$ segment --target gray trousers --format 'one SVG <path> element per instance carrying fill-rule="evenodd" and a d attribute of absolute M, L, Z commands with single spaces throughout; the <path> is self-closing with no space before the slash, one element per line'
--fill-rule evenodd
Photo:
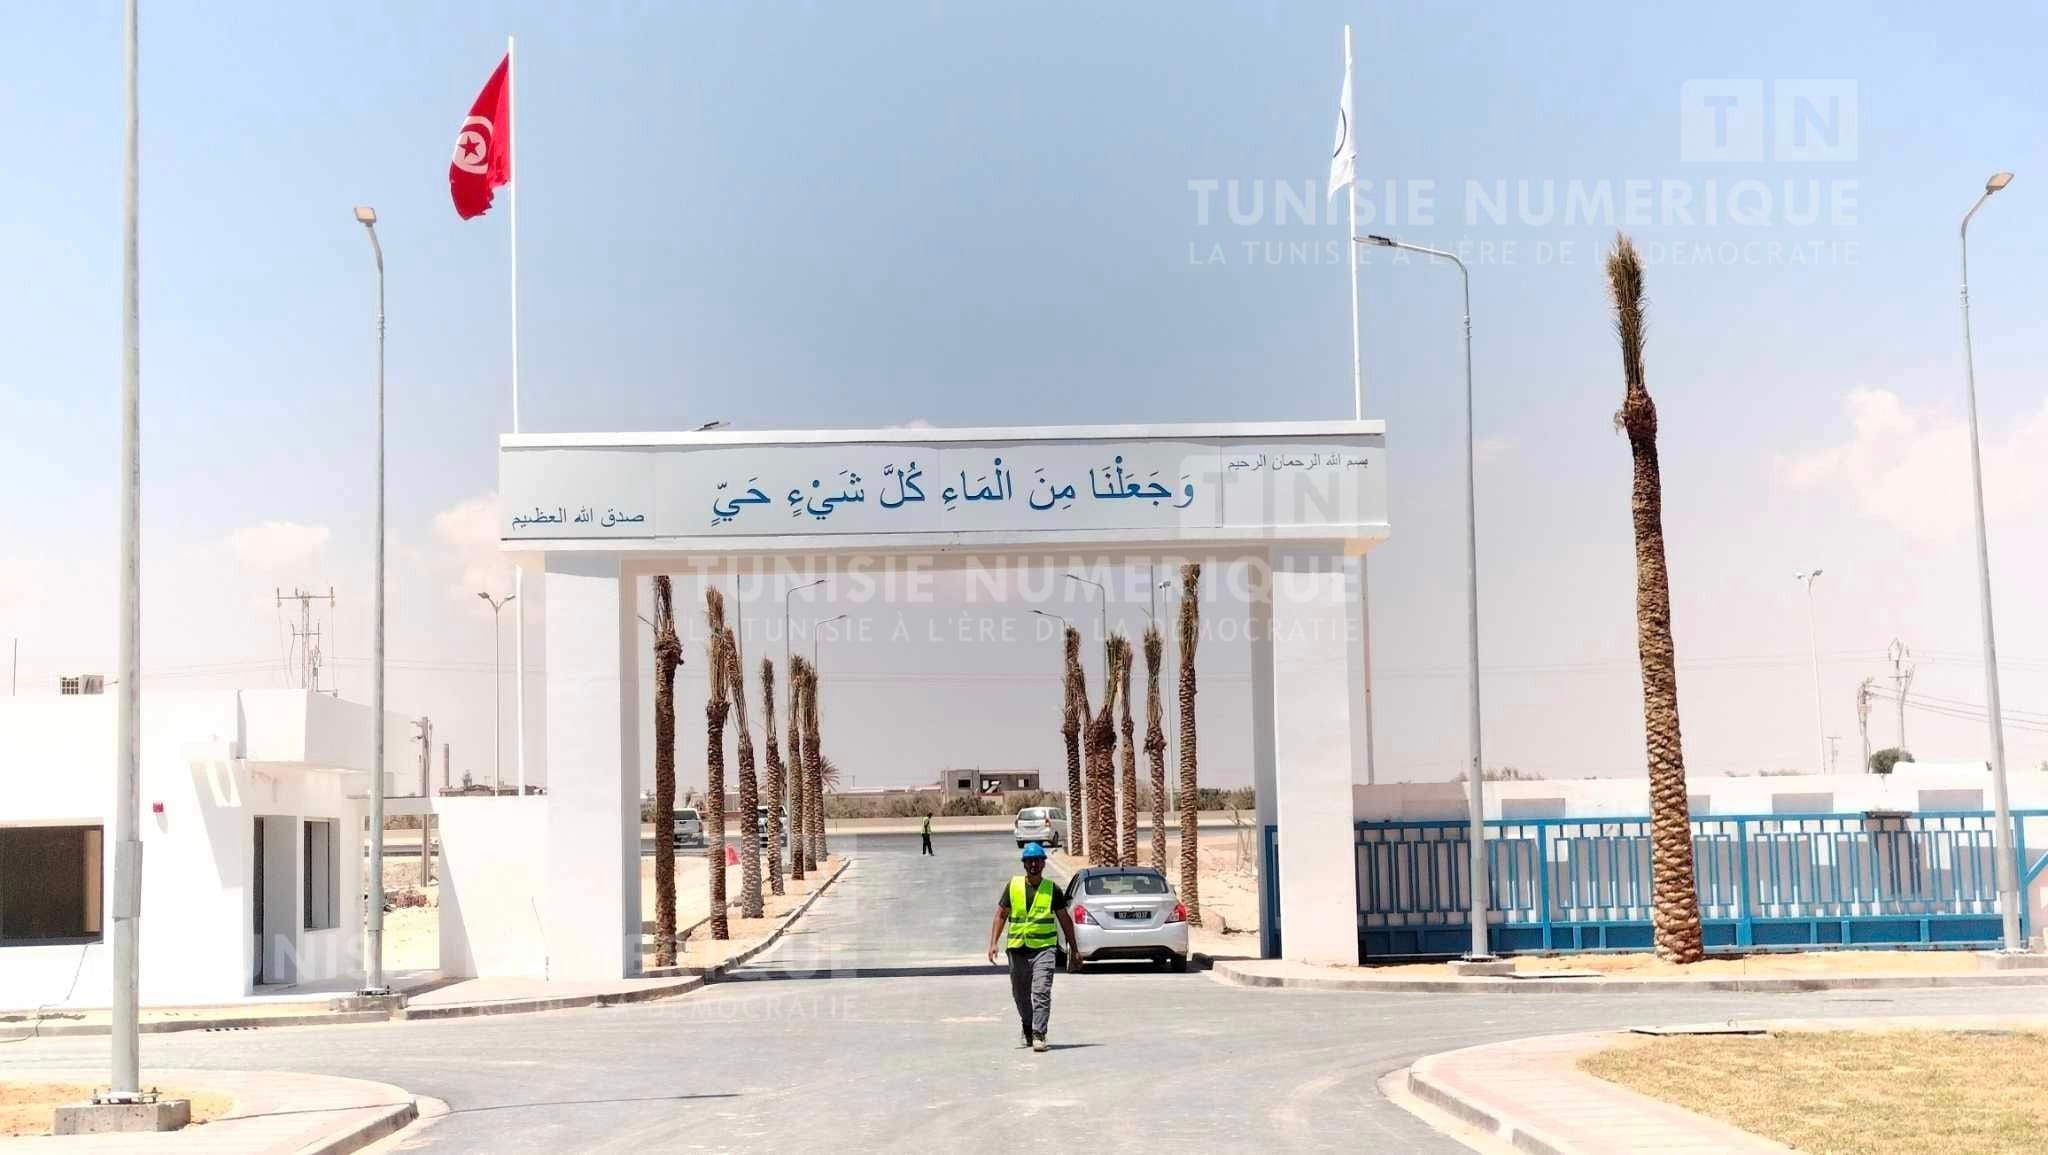
<path fill-rule="evenodd" d="M 1011 948 L 1007 952 L 1013 998 L 1020 1020 L 1021 1033 L 1029 1035 L 1045 1035 L 1048 1029 L 1053 981 L 1060 949 L 1055 945 L 1036 950 L 1025 948 Z"/>

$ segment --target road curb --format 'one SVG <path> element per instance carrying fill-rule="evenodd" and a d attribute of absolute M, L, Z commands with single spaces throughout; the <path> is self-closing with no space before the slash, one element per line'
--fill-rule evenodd
<path fill-rule="evenodd" d="M 329 1136 L 325 1140 L 299 1149 L 294 1155 L 348 1155 L 402 1130 L 419 1118 L 417 1103 L 409 1099 L 406 1103 L 396 1105 L 346 1132 Z"/>
<path fill-rule="evenodd" d="M 1541 978 L 1403 979 L 1357 975 L 1301 976 L 1264 974 L 1245 971 L 1232 960 L 1202 956 L 1216 979 L 1246 988 L 1372 993 L 1414 993 L 1625 994 L 1689 992 L 1786 993 L 1851 990 L 2048 986 L 2048 974 L 2000 972 L 1881 976 L 1663 979 Z"/>
<path fill-rule="evenodd" d="M 341 1012 L 298 1015 L 240 1016 L 230 1018 L 148 1021 L 138 1024 L 140 1034 L 167 1034 L 197 1031 L 234 1031 L 286 1026 L 354 1024 L 389 1021 L 390 1015 L 381 1011 Z M 111 1024 L 87 1024 L 45 1023 L 14 1034 L 0 1035 L 0 1043 L 19 1041 L 36 1037 L 81 1037 L 108 1036 L 111 1031 Z"/>
<path fill-rule="evenodd" d="M 680 967 L 660 968 L 643 972 L 646 977 L 696 977 L 707 983 L 721 981 L 728 972 L 748 962 L 776 943 L 787 931 L 838 879 L 851 864 L 851 858 L 842 857 L 840 863 L 822 883 L 808 893 L 800 904 L 788 913 L 774 931 L 746 950 L 720 963 L 707 967 Z"/>

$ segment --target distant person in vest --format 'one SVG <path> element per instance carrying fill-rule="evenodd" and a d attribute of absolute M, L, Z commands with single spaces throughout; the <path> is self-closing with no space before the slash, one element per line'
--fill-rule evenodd
<path fill-rule="evenodd" d="M 1012 878 L 1002 894 L 989 935 L 988 960 L 993 963 L 1007 923 L 1007 954 L 1013 999 L 1019 1016 L 1023 1044 L 1038 1052 L 1046 1051 L 1052 987 L 1062 933 L 1071 946 L 1075 933 L 1067 909 L 1068 899 L 1060 887 L 1042 876 L 1047 856 L 1041 844 L 1032 841 L 1022 848 L 1023 874 Z"/>
<path fill-rule="evenodd" d="M 935 856 L 931 843 L 932 821 L 929 811 L 923 820 L 922 831 L 922 840 L 921 855 Z"/>

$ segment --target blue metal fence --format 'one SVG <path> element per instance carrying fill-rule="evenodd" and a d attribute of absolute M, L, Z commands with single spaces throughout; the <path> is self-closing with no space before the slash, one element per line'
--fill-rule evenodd
<path fill-rule="evenodd" d="M 1985 812 L 1714 816 L 1692 821 L 1696 879 L 1707 946 L 1724 950 L 1782 947 L 1975 946 L 1996 944 L 2000 936 L 1992 814 Z M 1498 953 L 1645 949 L 1652 945 L 1649 821 L 1640 817 L 1488 821 L 1490 946 Z M 1362 959 L 1459 955 L 1469 946 L 1469 825 L 1462 820 L 1355 823 L 1359 945 Z M 2048 810 L 2014 812 L 2014 852 L 2023 887 L 2048 868 L 2048 849 L 2025 845 L 2026 819 L 2048 819 Z M 1268 826 L 1264 842 L 1269 909 L 1278 912 L 1278 829 Z M 1264 945 L 1277 954 L 1280 929 L 1275 918 Z M 2023 933 L 2031 934 L 2031 913 L 2022 908 Z"/>

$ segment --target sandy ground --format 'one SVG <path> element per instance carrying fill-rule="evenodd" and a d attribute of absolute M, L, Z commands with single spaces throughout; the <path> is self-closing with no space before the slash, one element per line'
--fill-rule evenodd
<path fill-rule="evenodd" d="M 1248 825 L 1241 839 L 1231 828 L 1204 829 L 1198 837 L 1202 926 L 1191 928 L 1190 945 L 1193 951 L 1220 957 L 1256 957 L 1258 950 L 1258 901 L 1254 846 Z M 1167 835 L 1167 876 L 1178 888 L 1180 841 L 1177 831 Z M 1150 864 L 1149 824 L 1141 822 L 1139 844 L 1141 863 Z M 1071 871 L 1084 861 L 1064 853 L 1057 855 L 1058 864 Z"/>
<path fill-rule="evenodd" d="M 78 1103 L 88 1100 L 97 1088 L 87 1085 L 13 1082 L 0 1082 L 0 1137 L 45 1136 L 51 1133 L 54 1107 Z M 168 1099 L 181 1098 L 190 1100 L 192 1124 L 200 1124 L 228 1113 L 234 1104 L 231 1097 L 202 1089 L 164 1088 L 161 1097 Z M 88 1140 L 69 1140 L 77 1144 Z"/>

